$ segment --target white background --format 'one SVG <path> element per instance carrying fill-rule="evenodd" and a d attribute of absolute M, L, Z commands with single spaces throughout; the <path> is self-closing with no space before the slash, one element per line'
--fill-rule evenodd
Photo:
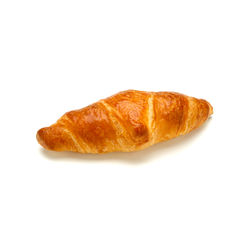
<path fill-rule="evenodd" d="M 249 124 L 250 44 L 250 1 L 215 0 L 209 1 L 94 1 L 30 1 L 1 0 L 0 5 L 0 81 L 1 85 L 0 100 L 1 109 L 0 208 L 0 249 L 50 250 L 135 249 L 250 249 L 250 189 Z M 214 115 L 201 128 L 186 136 L 163 143 L 137 153 L 115 153 L 104 155 L 85 155 L 44 151 L 37 142 L 35 136 L 38 129 L 53 123 L 67 111 L 83 107 L 126 88 L 153 91 L 175 91 L 207 100 L 214 106 Z"/>

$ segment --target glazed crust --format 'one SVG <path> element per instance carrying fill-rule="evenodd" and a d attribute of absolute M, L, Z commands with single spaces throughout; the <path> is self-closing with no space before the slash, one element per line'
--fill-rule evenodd
<path fill-rule="evenodd" d="M 68 112 L 61 117 L 57 122 L 49 127 L 42 128 L 37 133 L 37 140 L 43 147 L 49 150 L 60 151 L 73 151 L 83 153 L 104 153 L 118 151 L 128 152 L 132 151 L 141 150 L 159 142 L 171 139 L 188 133 L 203 124 L 213 112 L 212 106 L 206 101 L 202 99 L 198 99 L 177 93 L 173 92 L 148 92 L 133 90 L 126 90 L 81 109 Z"/>

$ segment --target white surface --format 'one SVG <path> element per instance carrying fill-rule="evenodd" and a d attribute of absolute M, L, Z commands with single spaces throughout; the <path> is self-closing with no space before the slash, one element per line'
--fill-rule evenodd
<path fill-rule="evenodd" d="M 0 249 L 50 250 L 79 249 L 193 249 L 250 249 L 250 198 L 249 126 L 250 40 L 250 10 L 249 1 L 69 1 L 6 1 L 0 1 L 0 47 L 1 119 L 0 212 Z M 184 137 L 158 145 L 138 153 L 120 153 L 97 156 L 47 152 L 40 147 L 35 139 L 36 131 L 55 122 L 64 112 L 82 107 L 122 90 L 131 89 L 161 91 L 174 91 L 209 100 L 214 107 L 214 116 L 200 129 Z"/>

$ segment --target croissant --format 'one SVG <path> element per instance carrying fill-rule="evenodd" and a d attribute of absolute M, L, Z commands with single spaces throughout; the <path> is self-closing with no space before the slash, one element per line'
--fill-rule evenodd
<path fill-rule="evenodd" d="M 174 92 L 148 92 L 133 90 L 127 90 L 116 94 L 108 98 L 99 101 L 82 109 L 71 111 L 66 113 L 54 124 L 49 127 L 42 128 L 37 133 L 37 140 L 43 147 L 49 150 L 62 151 L 73 151 L 83 153 L 105 153 L 117 151 L 130 152 L 144 149 L 156 143 L 174 138 L 180 135 L 186 134 L 203 124 L 213 113 L 213 107 L 206 101 L 202 99 L 198 99 Z"/>

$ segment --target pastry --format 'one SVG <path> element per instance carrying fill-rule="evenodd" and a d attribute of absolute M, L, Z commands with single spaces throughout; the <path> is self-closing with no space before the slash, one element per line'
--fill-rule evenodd
<path fill-rule="evenodd" d="M 37 140 L 45 149 L 57 151 L 73 151 L 83 153 L 105 153 L 117 151 L 130 152 L 144 149 L 157 143 L 171 139 L 186 134 L 202 125 L 213 113 L 213 108 L 207 101 L 200 99 L 173 92 L 148 92 L 133 90 L 126 90 L 81 109 L 72 111 L 66 113 L 54 124 L 49 127 L 42 128 L 37 133 Z"/>

